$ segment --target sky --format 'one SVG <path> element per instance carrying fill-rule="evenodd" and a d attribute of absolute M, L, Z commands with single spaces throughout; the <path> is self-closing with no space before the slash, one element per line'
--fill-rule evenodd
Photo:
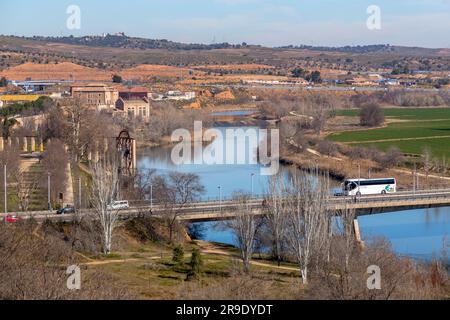
<path fill-rule="evenodd" d="M 72 35 L 76 36 L 109 33 L 124 32 L 128 35 L 156 39 L 165 39 L 189 43 L 217 43 L 221 42 L 259 44 L 266 46 L 299 45 L 334 46 L 376 44 L 384 44 L 444 48 L 450 48 L 450 0 L 129 0 L 123 1 L 107 0 L 0 0 L 0 34 L 26 36 L 38 35 L 51 36 Z M 80 8 L 80 29 L 67 29 L 67 9 L 71 4 Z M 366 11 L 371 4 L 380 7 L 380 29 L 369 30 L 366 23 L 371 14 Z"/>

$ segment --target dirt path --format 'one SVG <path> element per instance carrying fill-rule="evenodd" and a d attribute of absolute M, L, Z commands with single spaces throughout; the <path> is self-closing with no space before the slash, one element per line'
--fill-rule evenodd
<path fill-rule="evenodd" d="M 99 266 L 113 264 L 119 264 L 131 262 L 145 261 L 152 260 L 156 260 L 161 259 L 161 256 L 151 256 L 153 257 L 134 258 L 124 259 L 104 260 L 88 261 L 90 262 L 80 263 L 81 266 Z M 203 254 L 218 255 L 225 256 L 233 258 L 237 260 L 239 259 L 235 254 L 228 252 L 220 248 L 220 246 L 210 243 L 202 241 L 196 241 L 200 248 Z M 297 272 L 298 268 L 293 267 L 281 266 L 274 265 L 269 263 L 265 263 L 257 261 L 251 261 L 250 263 L 255 266 L 271 268 L 281 270 Z M 187 253 L 185 256 L 187 258 L 191 256 Z"/>
<path fill-rule="evenodd" d="M 426 140 L 431 139 L 450 138 L 450 135 L 445 135 L 441 136 L 429 136 L 425 137 L 405 138 L 397 138 L 391 139 L 371 140 L 366 140 L 345 142 L 341 142 L 341 143 L 349 145 L 354 144 L 375 143 L 388 142 L 407 141 Z"/>
<path fill-rule="evenodd" d="M 206 254 L 219 255 L 226 256 L 238 259 L 239 258 L 235 255 L 229 252 L 223 250 L 218 246 L 212 243 L 210 243 L 202 241 L 196 241 L 200 248 L 202 253 Z M 264 267 L 273 268 L 281 270 L 293 271 L 297 272 L 298 268 L 282 266 L 273 265 L 268 263 L 264 263 L 252 260 L 250 262 L 252 265 Z"/>

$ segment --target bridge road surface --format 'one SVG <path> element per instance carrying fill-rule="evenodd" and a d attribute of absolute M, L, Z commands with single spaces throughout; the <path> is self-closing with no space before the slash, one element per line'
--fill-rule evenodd
<path fill-rule="evenodd" d="M 385 213 L 387 212 L 414 209 L 450 206 L 450 189 L 444 189 L 440 190 L 423 190 L 415 192 L 398 192 L 394 194 L 356 197 L 330 197 L 330 210 L 338 214 L 338 211 L 346 208 L 355 210 L 357 216 Z M 207 221 L 229 219 L 233 218 L 237 202 L 232 200 L 225 200 L 223 201 L 209 201 L 194 203 L 185 206 L 178 210 L 180 213 L 179 220 L 186 221 Z M 156 217 L 161 217 L 165 211 L 163 206 L 154 204 L 153 209 L 148 205 L 141 206 L 134 206 L 128 209 L 119 211 L 119 215 L 121 219 L 125 219 L 142 215 L 150 215 Z M 72 221 L 75 215 L 58 215 L 54 212 L 44 211 L 37 211 L 33 212 L 10 212 L 25 220 L 32 218 L 39 222 L 49 219 L 57 221 Z M 249 201 L 249 204 L 255 215 L 260 215 L 264 214 L 264 208 L 263 203 L 264 199 L 257 198 Z M 86 216 L 92 213 L 92 209 L 83 209 L 78 213 L 82 216 Z M 0 218 L 3 221 L 6 214 L 2 213 Z"/>

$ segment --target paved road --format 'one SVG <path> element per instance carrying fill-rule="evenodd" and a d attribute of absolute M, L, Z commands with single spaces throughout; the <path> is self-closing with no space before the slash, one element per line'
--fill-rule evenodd
<path fill-rule="evenodd" d="M 240 84 L 203 84 L 195 86 L 206 87 L 230 88 L 259 89 L 265 90 L 267 89 L 280 90 L 284 90 L 288 89 L 290 90 L 313 91 L 330 91 L 347 92 L 345 91 L 361 92 L 374 91 L 372 92 L 381 91 L 388 91 L 392 90 L 405 89 L 405 88 L 401 87 L 388 88 L 382 87 L 354 87 L 332 86 L 316 86 L 308 87 L 297 85 L 262 85 Z M 438 92 L 439 90 L 432 88 L 406 88 L 409 91 L 419 91 L 434 92 Z M 448 89 L 440 89 L 443 90 L 450 90 Z"/>
<path fill-rule="evenodd" d="M 387 210 L 392 211 L 406 209 L 429 207 L 450 206 L 450 189 L 444 189 L 440 190 L 423 190 L 415 192 L 398 192 L 394 194 L 370 196 L 363 196 L 358 198 L 352 197 L 331 197 L 330 202 L 330 208 L 334 211 L 346 208 L 352 208 L 358 211 L 358 215 L 381 213 Z M 179 209 L 181 220 L 214 220 L 233 217 L 237 203 L 231 199 L 224 201 L 213 201 L 194 203 Z M 165 211 L 164 207 L 157 205 L 152 207 L 144 203 L 140 206 L 133 206 L 132 208 L 120 211 L 119 214 L 123 219 L 127 218 L 142 215 L 162 216 Z M 73 219 L 74 215 L 56 215 L 54 212 L 42 211 L 36 212 L 25 212 L 16 214 L 25 219 L 34 218 L 38 221 L 42 221 L 48 219 L 69 221 Z M 257 214 L 262 214 L 264 205 L 262 198 L 255 198 L 249 202 L 249 207 Z M 79 214 L 85 216 L 92 214 L 92 210 L 81 210 Z M 0 217 L 4 217 L 4 214 L 0 214 Z"/>

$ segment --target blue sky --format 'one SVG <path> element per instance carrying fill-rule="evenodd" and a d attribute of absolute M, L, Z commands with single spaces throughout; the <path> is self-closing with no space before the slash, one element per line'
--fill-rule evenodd
<path fill-rule="evenodd" d="M 30 35 L 82 35 L 123 32 L 129 35 L 153 38 L 164 38 L 176 41 L 209 43 L 213 41 L 237 43 L 245 42 L 273 46 L 292 44 L 327 45 L 331 46 L 386 43 L 401 45 L 433 47 L 450 47 L 450 0 L 129 0 L 125 1 L 101 0 L 0 0 L 0 34 Z M 66 26 L 67 15 L 66 10 L 69 5 L 78 5 L 81 10 L 81 30 L 69 30 Z M 378 5 L 381 10 L 381 30 L 370 30 L 365 26 L 368 15 L 366 11 L 369 5 Z"/>

